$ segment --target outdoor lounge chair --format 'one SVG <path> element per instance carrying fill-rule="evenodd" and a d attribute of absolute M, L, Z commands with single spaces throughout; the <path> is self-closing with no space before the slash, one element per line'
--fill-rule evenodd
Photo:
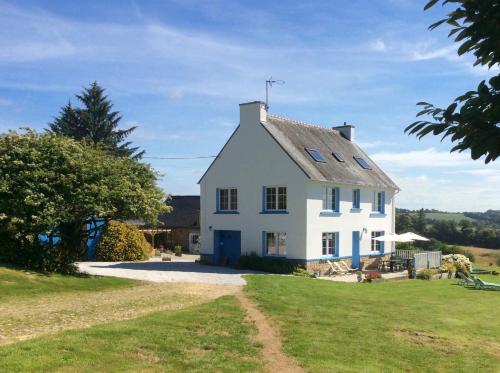
<path fill-rule="evenodd" d="M 473 278 L 467 276 L 462 272 L 457 272 L 457 276 L 458 275 L 460 279 L 458 283 L 459 285 L 466 286 L 468 285 L 475 286 L 475 283 Z"/>
<path fill-rule="evenodd" d="M 340 267 L 349 273 L 353 273 L 357 271 L 359 269 L 355 268 L 352 268 L 347 265 L 348 264 L 343 261 L 339 261 L 338 263 Z"/>
<path fill-rule="evenodd" d="M 478 278 L 473 278 L 473 279 L 475 283 L 475 287 L 476 289 L 487 290 L 495 290 L 500 291 L 500 284 L 485 282 L 482 280 Z"/>
<path fill-rule="evenodd" d="M 348 273 L 348 272 L 341 268 L 336 262 L 332 262 L 329 260 L 327 260 L 327 262 L 330 268 L 329 268 L 331 273 L 337 274 L 340 275 L 344 275 Z"/>

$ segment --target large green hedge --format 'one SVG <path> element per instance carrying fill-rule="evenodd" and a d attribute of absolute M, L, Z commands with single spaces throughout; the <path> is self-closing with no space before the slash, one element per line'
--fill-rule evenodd
<path fill-rule="evenodd" d="M 96 259 L 102 261 L 135 261 L 144 260 L 150 257 L 152 252 L 152 248 L 143 235 L 135 226 L 121 222 L 111 221 L 107 225 L 99 242 L 96 248 Z"/>

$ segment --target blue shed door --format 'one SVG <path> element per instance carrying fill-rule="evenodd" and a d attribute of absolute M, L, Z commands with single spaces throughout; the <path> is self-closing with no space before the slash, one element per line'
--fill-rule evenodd
<path fill-rule="evenodd" d="M 214 233 L 214 264 L 225 264 L 232 265 L 236 264 L 241 254 L 241 231 L 215 230 Z"/>
<path fill-rule="evenodd" d="M 360 232 L 358 231 L 353 231 L 352 234 L 352 267 L 355 268 L 359 268 L 360 264 Z"/>

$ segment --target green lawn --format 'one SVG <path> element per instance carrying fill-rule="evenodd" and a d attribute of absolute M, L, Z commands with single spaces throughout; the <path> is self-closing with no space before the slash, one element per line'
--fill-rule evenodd
<path fill-rule="evenodd" d="M 0 266 L 0 302 L 9 299 L 24 297 L 30 297 L 36 295 L 61 292 L 84 291 L 95 291 L 113 287 L 122 287 L 134 285 L 138 281 L 109 277 L 98 277 L 90 276 L 88 277 L 66 276 L 54 274 L 48 275 L 33 272 L 16 270 Z"/>
<path fill-rule="evenodd" d="M 393 371 L 444 372 L 497 372 L 500 365 L 500 292 L 468 290 L 453 284 L 455 280 L 424 281 L 420 280 L 407 280 L 370 284 L 347 284 L 303 278 L 274 276 L 248 276 L 247 292 L 272 319 L 281 332 L 285 351 L 293 356 L 310 372 L 389 372 Z M 479 276 L 486 280 L 500 282 L 498 276 Z"/>
<path fill-rule="evenodd" d="M 209 303 L 177 311 L 159 312 L 133 320 L 113 323 L 82 330 L 67 331 L 53 336 L 40 338 L 0 347 L 0 372 L 49 371 L 94 372 L 135 372 L 139 371 L 158 372 L 262 372 L 262 364 L 259 358 L 259 346 L 252 344 L 250 338 L 254 331 L 254 327 L 244 321 L 244 313 L 235 297 L 225 296 Z"/>

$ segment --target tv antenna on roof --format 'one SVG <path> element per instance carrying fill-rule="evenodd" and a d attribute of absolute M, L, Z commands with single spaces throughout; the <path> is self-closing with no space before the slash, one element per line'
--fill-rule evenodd
<path fill-rule="evenodd" d="M 281 80 L 273 80 L 273 78 L 271 77 L 267 80 L 266 81 L 266 99 L 265 106 L 267 111 L 269 108 L 268 100 L 269 92 L 268 92 L 270 87 L 274 84 L 282 85 L 285 84 L 285 81 Z"/>

